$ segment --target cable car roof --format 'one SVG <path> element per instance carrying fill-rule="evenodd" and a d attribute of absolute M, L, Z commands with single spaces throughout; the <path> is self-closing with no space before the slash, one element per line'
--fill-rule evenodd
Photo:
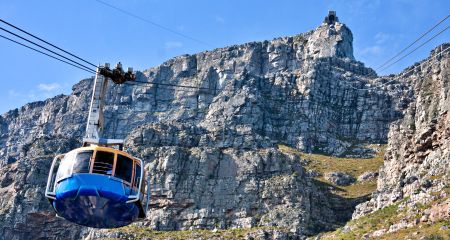
<path fill-rule="evenodd" d="M 75 152 L 82 151 L 90 150 L 99 151 L 110 152 L 115 154 L 119 154 L 130 158 L 133 159 L 141 161 L 140 159 L 135 157 L 124 151 L 123 151 L 109 147 L 100 146 L 96 145 L 91 145 L 89 146 L 77 148 L 71 151 L 77 151 Z"/>

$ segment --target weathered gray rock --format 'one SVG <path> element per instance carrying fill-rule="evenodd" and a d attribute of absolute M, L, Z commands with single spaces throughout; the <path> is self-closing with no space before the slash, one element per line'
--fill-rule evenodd
<path fill-rule="evenodd" d="M 336 185 L 341 186 L 346 186 L 351 184 L 356 181 L 356 179 L 350 175 L 342 172 L 329 172 L 324 175 L 324 178 L 328 181 Z"/>
<path fill-rule="evenodd" d="M 376 179 L 377 176 L 378 178 L 378 173 L 376 172 L 367 171 L 369 172 L 365 172 L 359 176 L 358 176 L 357 180 L 360 182 L 369 181 Z"/>
<path fill-rule="evenodd" d="M 375 231 L 370 235 L 373 237 L 380 237 L 384 235 L 387 231 L 386 229 L 382 229 Z"/>
<path fill-rule="evenodd" d="M 343 24 L 339 22 L 335 22 L 331 24 L 324 23 L 320 26 L 313 32 L 311 37 L 312 41 L 308 41 L 306 47 L 308 55 L 312 56 L 314 58 L 322 58 L 333 57 L 348 58 L 354 60 L 353 51 L 353 43 L 352 45 L 353 37 L 351 31 Z"/>

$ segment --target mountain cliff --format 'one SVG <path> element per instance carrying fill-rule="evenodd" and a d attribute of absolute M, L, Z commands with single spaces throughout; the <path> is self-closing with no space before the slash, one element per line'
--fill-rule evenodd
<path fill-rule="evenodd" d="M 378 77 L 374 71 L 354 59 L 351 30 L 338 21 L 326 21 L 313 31 L 291 37 L 285 37 L 262 42 L 252 42 L 174 58 L 156 67 L 137 73 L 138 81 L 153 83 L 113 85 L 109 87 L 105 112 L 105 137 L 126 139 L 127 151 L 143 159 L 151 181 L 151 202 L 147 219 L 133 227 L 140 229 L 166 230 L 260 228 L 268 238 L 304 237 L 343 226 L 354 214 L 355 218 L 402 199 L 423 184 L 424 176 L 444 176 L 449 171 L 438 164 L 439 159 L 448 157 L 448 53 L 436 59 L 431 67 L 421 69 L 400 77 Z M 0 191 L 4 197 L 0 199 L 0 239 L 48 239 L 121 237 L 123 233 L 82 228 L 56 217 L 43 193 L 52 157 L 80 146 L 84 131 L 93 78 L 78 82 L 69 96 L 60 95 L 42 102 L 31 103 L 0 116 Z M 342 173 L 330 173 L 311 168 L 317 155 L 332 159 L 359 159 L 362 164 L 381 152 L 388 143 L 384 166 L 380 170 L 377 191 L 369 202 L 367 192 L 346 197 L 336 193 L 337 185 L 321 178 L 326 174 L 340 177 Z M 175 88 L 157 83 L 191 86 L 196 88 Z"/>

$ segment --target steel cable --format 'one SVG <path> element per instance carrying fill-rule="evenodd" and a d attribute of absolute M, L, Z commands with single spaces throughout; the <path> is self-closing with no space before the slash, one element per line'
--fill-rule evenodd
<path fill-rule="evenodd" d="M 55 45 L 36 36 L 6 21 L 2 19 L 0 19 L 0 22 L 2 22 L 8 25 L 9 26 L 14 28 L 28 35 L 45 43 L 61 51 L 86 63 L 94 67 L 98 67 L 96 65 L 80 57 L 56 46 Z"/>
<path fill-rule="evenodd" d="M 436 28 L 438 26 L 448 18 L 450 17 L 450 15 L 449 13 L 446 17 L 441 20 L 430 29 L 426 32 L 422 34 L 419 38 L 414 41 L 390 59 L 388 60 L 376 69 L 374 70 L 376 71 L 382 68 L 405 51 L 416 43 L 426 35 Z"/>
<path fill-rule="evenodd" d="M 95 71 L 81 67 L 66 61 L 58 58 L 56 57 L 41 51 L 32 47 L 28 46 L 24 44 L 9 38 L 0 34 L 0 37 L 25 47 L 37 52 L 45 55 L 52 58 L 57 60 L 75 67 L 88 72 L 90 73 L 94 73 L 95 75 Z"/>
<path fill-rule="evenodd" d="M 80 66 L 87 69 L 90 69 L 90 67 L 88 67 L 71 59 L 64 56 L 43 46 L 21 36 L 6 29 L 2 27 L 0 27 L 0 30 L 2 30 L 21 39 L 30 43 L 56 55 L 63 58 Z"/>

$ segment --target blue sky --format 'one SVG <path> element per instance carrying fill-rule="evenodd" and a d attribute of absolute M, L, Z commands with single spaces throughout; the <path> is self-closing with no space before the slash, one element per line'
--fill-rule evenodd
<path fill-rule="evenodd" d="M 344 0 L 310 1 L 280 0 L 276 1 L 248 0 L 194 0 L 190 1 L 150 0 L 110 0 L 109 3 L 164 26 L 207 43 L 206 45 L 184 38 L 133 18 L 92 0 L 79 0 L 75 1 L 53 0 L 32 1 L 20 0 L 1 0 L 0 5 L 0 17 L 92 62 L 97 63 L 121 61 L 125 67 L 130 66 L 137 70 L 141 70 L 158 65 L 171 58 L 183 54 L 190 54 L 218 47 L 293 35 L 314 29 L 320 24 L 329 10 L 336 10 L 341 22 L 345 23 L 352 30 L 354 38 L 354 54 L 357 59 L 374 68 L 390 58 L 431 27 L 450 12 L 450 0 L 366 0 L 356 1 Z M 29 102 L 44 99 L 62 93 L 66 94 L 70 93 L 72 85 L 92 75 L 4 40 L 0 38 L 0 66 L 2 87 L 0 87 L 0 114 Z M 450 42 L 450 29 L 416 52 L 380 75 L 399 72 L 404 68 L 428 56 L 431 49 L 444 42 Z M 450 24 L 449 18 L 441 27 Z"/>

